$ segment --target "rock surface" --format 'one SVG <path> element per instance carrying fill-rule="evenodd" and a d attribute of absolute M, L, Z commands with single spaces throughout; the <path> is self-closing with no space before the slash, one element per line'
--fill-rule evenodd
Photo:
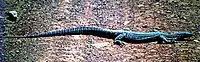
<path fill-rule="evenodd" d="M 192 23 L 186 19 L 189 14 L 182 9 L 187 9 L 187 4 L 180 3 L 164 0 L 150 0 L 146 1 L 142 0 L 116 0 L 118 1 L 110 0 L 64 0 L 58 1 L 54 0 L 48 1 L 41 0 L 39 1 L 27 1 L 25 5 L 22 5 L 23 11 L 23 15 L 20 20 L 24 20 L 16 22 L 16 26 L 9 28 L 15 32 L 14 35 L 22 35 L 36 33 L 40 33 L 44 32 L 70 28 L 78 26 L 96 26 L 104 28 L 114 29 L 118 29 L 129 28 L 133 31 L 146 32 L 153 29 L 169 32 L 180 31 L 190 31 L 189 26 L 185 26 Z M 191 43 L 186 43 L 188 44 L 180 43 L 168 45 L 159 45 L 154 43 L 146 44 L 130 44 L 126 43 L 126 45 L 122 48 L 116 45 L 113 45 L 113 40 L 92 36 L 87 36 L 81 35 L 79 36 L 60 36 L 44 38 L 34 39 L 19 39 L 17 45 L 24 44 L 24 46 L 20 46 L 21 50 L 19 52 L 27 55 L 23 56 L 23 59 L 18 58 L 20 62 L 29 61 L 33 61 L 37 60 L 39 62 L 74 62 L 100 62 L 98 61 L 107 62 L 131 62 L 136 61 L 151 62 L 155 61 L 158 62 L 165 61 L 170 62 L 183 60 L 187 60 L 191 59 L 191 61 L 197 59 L 198 57 L 193 58 L 196 55 L 187 55 L 187 53 L 191 53 L 194 52 L 188 48 L 197 48 Z M 8 53 L 9 54 L 13 53 L 17 53 L 17 47 L 8 49 L 6 51 L 13 51 Z M 87 41 L 92 40 L 94 44 L 88 44 Z M 11 58 L 20 57 L 20 55 L 15 55 L 17 56 L 12 56 L 7 59 Z M 31 41 L 27 44 L 22 42 L 23 41 Z M 18 39 L 8 40 L 13 42 Z M 185 46 L 187 48 L 181 48 Z M 26 54 L 27 52 L 31 54 Z M 24 57 L 29 56 L 31 57 Z M 184 52 L 185 50 L 186 54 Z"/>

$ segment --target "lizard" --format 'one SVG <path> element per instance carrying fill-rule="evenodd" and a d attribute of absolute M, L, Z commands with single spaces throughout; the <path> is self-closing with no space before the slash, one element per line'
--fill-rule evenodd
<path fill-rule="evenodd" d="M 28 35 L 22 36 L 6 36 L 3 38 L 30 38 L 47 37 L 57 36 L 72 35 L 91 35 L 95 36 L 100 37 L 111 39 L 115 40 L 114 41 L 114 44 L 116 44 L 120 46 L 126 45 L 125 44 L 124 42 L 131 43 L 146 43 L 153 42 L 157 41 L 158 44 L 170 44 L 174 43 L 174 41 L 183 39 L 189 37 L 193 36 L 194 35 L 190 32 L 177 32 L 173 34 L 166 33 L 158 31 L 144 32 L 135 32 L 127 30 L 118 30 L 106 29 L 98 27 L 73 27 L 75 28 L 71 28 L 62 30 L 53 31 L 39 34 Z"/>

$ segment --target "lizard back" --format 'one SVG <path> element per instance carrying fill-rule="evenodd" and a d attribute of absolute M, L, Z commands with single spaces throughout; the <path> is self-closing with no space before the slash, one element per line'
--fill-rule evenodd
<path fill-rule="evenodd" d="M 107 29 L 104 29 L 96 27 L 76 27 L 74 28 L 67 29 L 63 30 L 59 30 L 50 32 L 43 33 L 41 34 L 37 34 L 29 35 L 25 36 L 24 38 L 29 38 L 44 37 L 59 36 L 70 35 L 91 35 L 101 37 L 108 38 L 112 39 L 116 37 L 115 32 L 113 32 Z"/>

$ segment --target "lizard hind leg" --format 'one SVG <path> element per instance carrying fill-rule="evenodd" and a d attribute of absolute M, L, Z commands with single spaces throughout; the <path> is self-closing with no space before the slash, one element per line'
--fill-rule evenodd
<path fill-rule="evenodd" d="M 161 35 L 159 37 L 160 41 L 159 39 L 158 44 L 173 44 L 175 42 L 171 40 L 171 41 L 166 38 L 165 36 Z"/>
<path fill-rule="evenodd" d="M 121 46 L 119 47 L 123 47 L 125 44 L 120 40 L 115 40 L 114 43 L 115 44 Z"/>
<path fill-rule="evenodd" d="M 121 40 L 126 34 L 124 33 L 122 34 L 120 34 L 115 38 L 114 43 L 115 44 L 120 46 L 121 47 L 125 45 Z"/>

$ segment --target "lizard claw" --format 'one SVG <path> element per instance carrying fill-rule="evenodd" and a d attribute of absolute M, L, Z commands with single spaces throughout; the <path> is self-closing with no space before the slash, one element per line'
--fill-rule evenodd
<path fill-rule="evenodd" d="M 120 46 L 121 47 L 122 47 L 126 44 L 121 41 L 117 40 L 113 43 Z"/>
<path fill-rule="evenodd" d="M 176 42 L 172 40 L 164 43 L 168 44 L 172 44 Z"/>

